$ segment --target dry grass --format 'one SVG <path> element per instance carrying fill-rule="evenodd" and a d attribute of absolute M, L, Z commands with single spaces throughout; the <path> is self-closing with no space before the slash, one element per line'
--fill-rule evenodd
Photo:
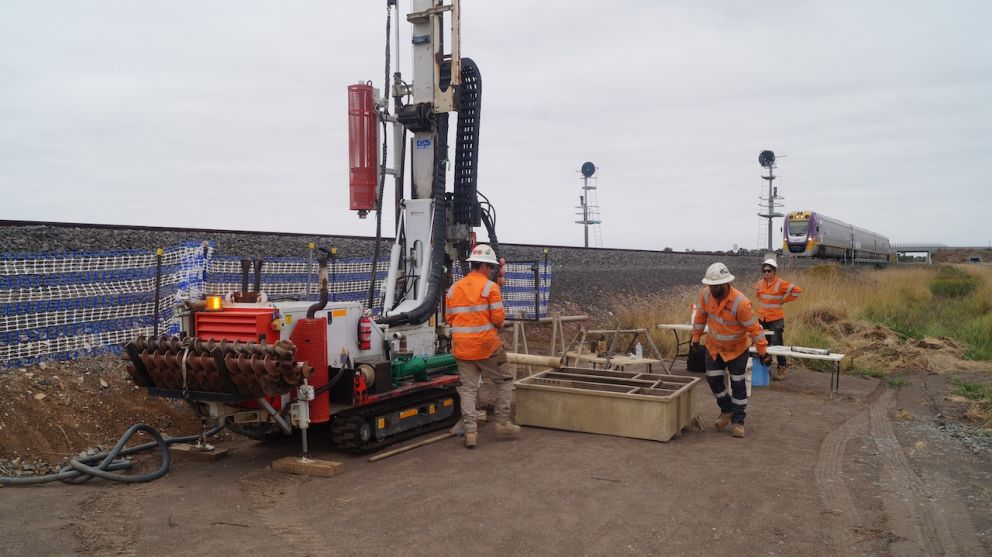
<path fill-rule="evenodd" d="M 672 357 L 675 349 L 675 340 L 671 331 L 656 329 L 658 323 L 688 323 L 691 315 L 691 305 L 697 301 L 700 290 L 691 286 L 672 294 L 661 295 L 654 294 L 638 297 L 616 297 L 611 300 L 611 306 L 615 309 L 609 327 L 618 326 L 647 329 L 656 345 L 665 357 Z M 683 340 L 688 339 L 688 332 L 679 332 Z"/>
<path fill-rule="evenodd" d="M 992 269 L 986 266 L 894 267 L 883 270 L 852 270 L 833 265 L 819 265 L 785 278 L 803 287 L 802 298 L 786 306 L 786 344 L 830 349 L 849 355 L 841 365 L 851 373 L 880 377 L 894 371 L 911 369 L 938 372 L 957 370 L 992 370 Z M 612 299 L 613 314 L 611 325 L 647 328 L 664 355 L 670 356 L 676 347 L 671 332 L 655 329 L 657 323 L 687 323 L 699 291 L 698 287 L 688 287 L 682 291 L 672 294 Z M 753 284 L 735 284 L 750 298 L 754 297 Z"/>
<path fill-rule="evenodd" d="M 974 266 L 914 267 L 894 267 L 879 271 L 847 271 L 834 266 L 824 265 L 799 273 L 794 280 L 804 288 L 803 298 L 787 307 L 788 325 L 785 341 L 790 344 L 824 347 L 852 356 L 845 364 L 853 372 L 869 375 L 902 369 L 915 369 L 938 372 L 960 369 L 992 369 L 991 327 L 984 327 L 992 314 L 992 273 L 988 268 Z"/>

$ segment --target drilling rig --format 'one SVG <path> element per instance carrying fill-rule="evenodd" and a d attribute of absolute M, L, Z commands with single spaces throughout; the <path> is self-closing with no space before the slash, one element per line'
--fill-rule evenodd
<path fill-rule="evenodd" d="M 460 0 L 412 0 L 411 12 L 405 15 L 411 29 L 412 79 L 408 82 L 397 68 L 385 99 L 369 81 L 349 86 L 350 208 L 363 217 L 374 211 L 378 222 L 369 299 L 365 302 L 328 302 L 328 258 L 334 255 L 326 249 L 319 259 L 320 300 L 267 298 L 259 283 L 260 263 L 256 263 L 254 288 L 249 289 L 249 265 L 242 265 L 242 291 L 184 302 L 179 336 L 138 337 L 124 346 L 124 357 L 130 377 L 152 395 L 187 400 L 199 415 L 205 428 L 221 426 L 256 439 L 303 430 L 303 453 L 307 452 L 306 430 L 313 424 L 328 423 L 335 446 L 353 452 L 367 452 L 425 432 L 448 427 L 459 419 L 456 362 L 450 351 L 450 330 L 444 322 L 443 301 L 453 265 L 464 260 L 473 246 L 476 227 L 485 226 L 493 248 L 498 250 L 491 206 L 478 200 L 477 179 L 481 78 L 477 64 L 460 54 Z M 396 238 L 389 252 L 380 314 L 372 313 L 386 175 L 394 177 L 396 193 Z M 449 164 L 449 114 L 457 112 L 452 192 L 447 189 L 446 171 Z M 390 78 L 390 21 L 400 24 L 399 6 L 387 0 L 386 78 Z M 392 165 L 387 165 L 387 132 L 392 128 Z M 409 145 L 410 170 L 404 168 Z"/>

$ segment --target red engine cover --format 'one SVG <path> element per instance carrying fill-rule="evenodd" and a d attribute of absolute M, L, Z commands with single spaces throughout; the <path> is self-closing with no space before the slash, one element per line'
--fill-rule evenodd
<path fill-rule="evenodd" d="M 304 319 L 298 320 L 289 338 L 297 346 L 296 361 L 306 361 L 315 370 L 308 383 L 316 389 L 328 383 L 327 344 L 327 321 L 326 316 L 318 319 Z M 310 420 L 314 423 L 327 422 L 330 418 L 330 391 L 325 391 L 317 396 L 309 405 Z"/>
<path fill-rule="evenodd" d="M 208 340 L 218 340 L 260 342 L 264 336 L 265 343 L 273 344 L 281 338 L 279 332 L 272 328 L 273 308 L 227 308 L 221 311 L 205 311 L 197 312 L 194 317 L 195 336 Z"/>
<path fill-rule="evenodd" d="M 371 84 L 356 84 L 348 87 L 348 119 L 350 174 L 350 210 L 375 210 L 377 175 L 377 119 L 374 109 L 373 88 Z"/>

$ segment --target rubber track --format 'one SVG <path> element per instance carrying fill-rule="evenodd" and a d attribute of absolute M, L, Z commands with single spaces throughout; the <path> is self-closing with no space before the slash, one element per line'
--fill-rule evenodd
<path fill-rule="evenodd" d="M 460 414 L 457 392 L 452 388 L 432 388 L 402 396 L 343 411 L 335 416 L 331 429 L 332 441 L 337 448 L 347 451 L 361 454 L 370 452 L 422 434 L 449 427 L 458 421 Z M 455 410 L 451 417 L 388 437 L 380 441 L 361 445 L 358 440 L 357 431 L 362 422 L 372 419 L 376 416 L 406 407 L 439 398 L 451 395 L 454 399 Z"/>

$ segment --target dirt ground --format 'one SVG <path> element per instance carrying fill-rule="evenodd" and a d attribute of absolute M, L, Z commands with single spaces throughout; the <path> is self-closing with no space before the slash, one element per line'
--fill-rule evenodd
<path fill-rule="evenodd" d="M 168 476 L 151 483 L 125 486 L 96 481 L 78 487 L 58 483 L 26 488 L 0 487 L 0 529 L 5 555 L 194 555 L 235 551 L 259 554 L 326 555 L 456 555 L 487 554 L 620 555 L 992 555 L 992 443 L 957 421 L 967 404 L 947 398 L 949 375 L 913 374 L 897 390 L 876 379 L 842 377 L 840 397 L 830 399 L 828 375 L 800 370 L 784 382 L 753 391 L 746 440 L 713 430 L 687 431 L 667 444 L 526 427 L 518 439 L 499 439 L 484 425 L 477 450 L 468 451 L 454 438 L 375 463 L 331 450 L 324 428 L 311 430 L 314 456 L 345 462 L 345 473 L 332 478 L 311 478 L 272 472 L 270 461 L 298 453 L 297 439 L 260 443 L 240 438 L 221 439 L 218 444 L 232 451 L 228 458 L 212 463 L 178 458 Z M 700 412 L 709 426 L 718 412 L 709 398 Z M 158 464 L 150 454 L 145 466 Z"/>

